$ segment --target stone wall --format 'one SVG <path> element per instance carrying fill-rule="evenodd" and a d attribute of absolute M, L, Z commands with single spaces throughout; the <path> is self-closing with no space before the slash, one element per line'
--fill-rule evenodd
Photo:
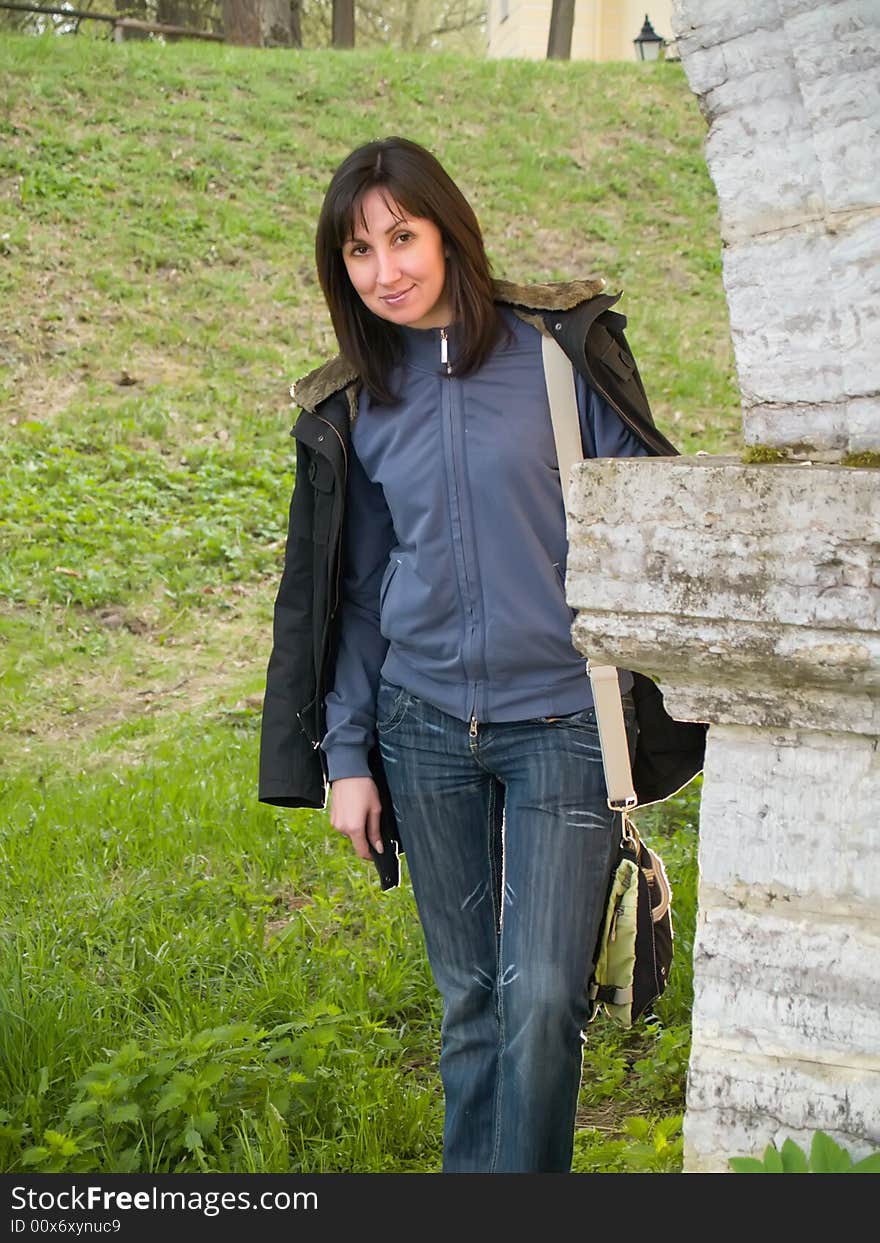
<path fill-rule="evenodd" d="M 880 5 L 874 0 L 679 0 L 672 18 L 684 67 L 710 125 L 705 149 L 719 198 L 727 294 L 742 398 L 744 441 L 776 447 L 783 462 L 771 464 L 712 457 L 589 461 L 574 470 L 569 496 L 568 600 L 578 610 L 573 639 L 590 658 L 655 675 L 673 716 L 710 721 L 701 811 L 693 1037 L 684 1128 L 686 1171 L 723 1171 L 732 1155 L 754 1154 L 791 1136 L 803 1145 L 821 1128 L 857 1156 L 880 1147 L 880 475 L 871 453 L 880 449 Z M 868 465 L 843 465 L 859 452 Z"/>
<path fill-rule="evenodd" d="M 668 710 L 678 718 L 710 720 L 701 811 L 693 1037 L 685 1121 L 686 1170 L 724 1170 L 731 1155 L 747 1155 L 790 1136 L 808 1147 L 812 1130 L 823 1129 L 859 1156 L 880 1145 L 880 757 L 880 517 L 877 471 L 826 465 L 746 465 L 736 460 L 705 458 L 592 461 L 577 468 L 569 497 L 571 542 L 567 576 L 568 600 L 579 611 L 573 630 L 574 643 L 594 660 L 635 668 L 659 677 Z"/>
<path fill-rule="evenodd" d="M 705 151 L 718 192 L 724 253 L 724 279 L 742 398 L 745 442 L 779 446 L 797 455 L 834 460 L 847 453 L 880 449 L 880 233 L 877 150 L 880 145 L 880 6 L 876 0 L 751 0 L 679 0 L 672 11 L 678 46 L 689 82 L 710 125 Z"/>

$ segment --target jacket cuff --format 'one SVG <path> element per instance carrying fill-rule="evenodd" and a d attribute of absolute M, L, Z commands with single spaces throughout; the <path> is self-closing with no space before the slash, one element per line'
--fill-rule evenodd
<path fill-rule="evenodd" d="M 328 771 L 328 778 L 331 783 L 335 780 L 351 777 L 372 777 L 368 760 L 368 747 L 355 745 L 336 745 L 326 754 Z"/>

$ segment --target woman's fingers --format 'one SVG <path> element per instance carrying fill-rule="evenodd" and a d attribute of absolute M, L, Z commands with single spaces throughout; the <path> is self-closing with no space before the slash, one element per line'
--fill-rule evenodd
<path fill-rule="evenodd" d="M 367 836 L 375 851 L 380 854 L 384 853 L 384 847 L 381 836 L 381 807 L 379 806 L 369 812 L 367 824 Z"/>
<path fill-rule="evenodd" d="M 362 826 L 359 830 L 341 830 L 350 837 L 352 846 L 356 854 L 361 858 L 366 859 L 370 859 L 370 854 L 364 829 Z"/>
<path fill-rule="evenodd" d="M 380 830 L 381 807 L 377 787 L 370 777 L 356 777 L 335 780 L 331 787 L 330 821 L 335 829 L 350 838 L 353 849 L 359 857 L 367 859 L 371 857 L 367 838 L 382 853 Z"/>

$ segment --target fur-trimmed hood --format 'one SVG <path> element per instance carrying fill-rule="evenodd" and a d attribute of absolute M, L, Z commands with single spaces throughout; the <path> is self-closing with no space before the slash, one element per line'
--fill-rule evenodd
<path fill-rule="evenodd" d="M 535 316 L 527 312 L 567 311 L 605 292 L 606 282 L 601 276 L 568 282 L 523 285 L 503 280 L 494 281 L 495 301 L 509 305 L 528 322 L 535 323 Z M 296 404 L 312 412 L 325 399 L 358 379 L 356 371 L 342 355 L 337 355 L 297 381 L 290 390 Z"/>

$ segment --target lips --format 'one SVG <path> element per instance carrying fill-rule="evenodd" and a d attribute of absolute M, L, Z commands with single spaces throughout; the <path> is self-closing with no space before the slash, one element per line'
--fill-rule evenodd
<path fill-rule="evenodd" d="M 410 286 L 408 289 L 404 290 L 397 294 L 393 295 L 382 296 L 381 300 L 388 305 L 393 306 L 400 304 L 414 287 L 415 286 Z"/>

